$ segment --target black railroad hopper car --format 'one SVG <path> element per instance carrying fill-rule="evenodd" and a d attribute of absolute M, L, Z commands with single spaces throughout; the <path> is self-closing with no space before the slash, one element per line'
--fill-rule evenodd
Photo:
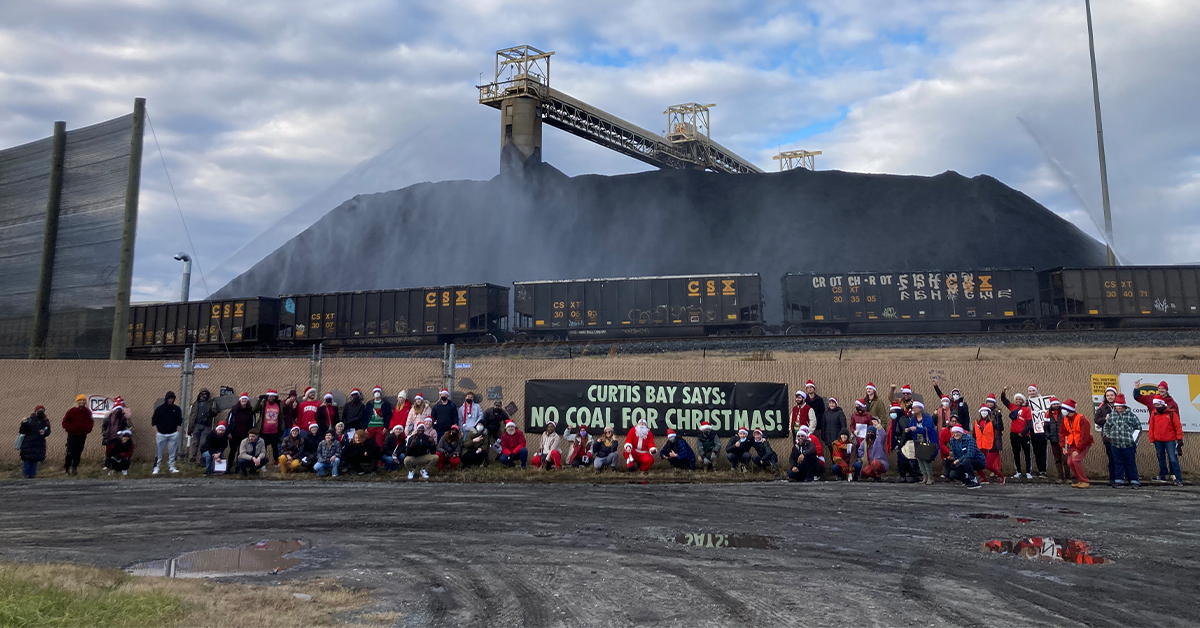
<path fill-rule="evenodd" d="M 518 340 L 644 338 L 752 334 L 763 334 L 761 280 L 758 274 L 697 275 L 521 282 L 514 282 L 515 331 Z"/>
<path fill-rule="evenodd" d="M 1048 325 L 1061 329 L 1094 329 L 1114 327 L 1158 327 L 1181 326 L 1192 327 L 1200 325 L 1200 266 L 1122 266 L 1118 267 L 1058 268 L 1039 273 L 1043 317 Z"/>
<path fill-rule="evenodd" d="M 790 334 L 990 331 L 1037 328 L 1039 312 L 1037 276 L 1032 269 L 977 269 L 973 270 L 827 273 L 788 273 L 782 279 L 784 306 L 784 332 Z"/>
<path fill-rule="evenodd" d="M 274 345 L 279 313 L 279 299 L 268 297 L 254 297 L 238 299 L 153 304 L 131 306 L 126 345 L 132 353 L 163 353 L 182 352 L 185 347 L 196 345 L 198 349 L 205 347 L 249 347 Z"/>
<path fill-rule="evenodd" d="M 497 342 L 504 339 L 507 327 L 509 291 L 507 287 L 491 284 L 466 285 L 320 294 L 282 295 L 279 313 L 279 340 L 281 345 L 319 343 L 334 346 L 381 346 L 430 345 L 452 342 L 476 343 Z"/>

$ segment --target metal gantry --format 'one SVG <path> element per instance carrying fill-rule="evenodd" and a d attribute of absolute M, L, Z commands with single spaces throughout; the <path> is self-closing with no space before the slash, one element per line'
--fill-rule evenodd
<path fill-rule="evenodd" d="M 822 154 L 822 151 L 792 150 L 794 151 L 782 151 L 772 158 L 780 162 L 780 172 L 797 168 L 803 168 L 811 171 L 815 170 L 815 156 Z"/>
<path fill-rule="evenodd" d="M 540 132 L 522 134 L 521 121 L 503 117 L 521 113 L 520 98 L 537 100 L 538 107 L 528 109 L 537 120 L 654 166 L 666 169 L 704 169 L 732 173 L 763 172 L 759 168 L 710 138 L 708 109 L 713 106 L 694 103 L 673 106 L 667 109 L 669 131 L 666 138 L 556 90 L 550 86 L 550 58 L 554 53 L 524 45 L 497 51 L 494 80 L 490 83 L 478 86 L 480 103 L 500 110 L 505 123 L 505 138 L 516 137 L 513 143 L 527 142 L 536 145 L 522 146 L 524 154 L 540 153 Z M 678 124 L 680 132 L 674 132 Z"/>

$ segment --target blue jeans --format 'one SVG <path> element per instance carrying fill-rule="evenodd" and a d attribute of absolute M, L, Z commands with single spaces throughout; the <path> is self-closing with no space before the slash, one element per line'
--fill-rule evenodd
<path fill-rule="evenodd" d="M 1116 474 L 1114 478 L 1114 483 L 1118 485 L 1124 484 L 1127 479 L 1130 484 L 1140 483 L 1136 463 L 1136 444 L 1135 446 L 1126 448 L 1112 447 L 1113 456 L 1116 469 Z M 1171 443 L 1173 447 L 1175 443 Z"/>
<path fill-rule="evenodd" d="M 1159 466 L 1159 477 L 1165 477 L 1168 473 L 1175 476 L 1176 481 L 1182 481 L 1181 471 L 1178 458 L 1177 445 L 1176 441 L 1158 441 L 1154 443 L 1156 450 Z"/>
<path fill-rule="evenodd" d="M 22 466 L 22 471 L 25 478 L 35 478 L 39 461 L 23 461 Z"/>
<path fill-rule="evenodd" d="M 522 447 L 519 451 L 511 455 L 500 455 L 498 461 L 508 467 L 513 467 L 517 459 L 519 459 L 522 468 L 526 467 L 528 456 L 528 452 L 526 448 Z"/>
<path fill-rule="evenodd" d="M 329 463 L 317 462 L 314 466 L 314 470 L 320 478 L 326 475 L 328 469 L 333 477 L 337 477 L 340 461 L 338 457 L 331 457 Z"/>
<path fill-rule="evenodd" d="M 205 472 L 206 475 L 212 475 L 214 468 L 214 461 L 212 452 L 201 452 L 201 457 Z"/>
<path fill-rule="evenodd" d="M 381 459 L 385 471 L 396 471 L 402 463 L 405 456 L 402 454 L 394 457 L 390 455 L 383 455 Z"/>

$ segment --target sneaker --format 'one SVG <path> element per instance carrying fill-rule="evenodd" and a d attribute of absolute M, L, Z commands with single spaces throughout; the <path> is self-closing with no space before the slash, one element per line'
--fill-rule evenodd
<path fill-rule="evenodd" d="M 414 478 L 414 473 L 413 471 L 409 471 L 407 474 L 407 479 L 409 480 L 413 480 Z"/>
<path fill-rule="evenodd" d="M 1070 484 L 1072 488 L 1082 489 L 1086 489 L 1090 487 L 1090 483 L 1086 482 L 1077 482 L 1079 483 Z"/>
<path fill-rule="evenodd" d="M 429 479 L 429 475 L 427 471 L 425 469 L 421 469 L 420 471 L 420 475 L 423 480 L 425 480 Z"/>
<path fill-rule="evenodd" d="M 1135 489 L 1140 488 L 1142 487 L 1141 483 L 1137 481 L 1134 481 L 1130 483 L 1130 487 Z"/>
<path fill-rule="evenodd" d="M 181 471 L 175 467 L 170 467 L 169 470 L 170 473 L 178 473 Z"/>
<path fill-rule="evenodd" d="M 123 476 L 127 476 L 128 474 L 128 470 L 123 470 L 122 473 Z"/>
<path fill-rule="evenodd" d="M 1025 472 L 1025 478 L 1030 480 L 1034 478 L 1033 477 L 1032 474 L 1027 472 L 1026 474 Z"/>
<path fill-rule="evenodd" d="M 108 475 L 112 475 L 114 474 L 114 470 L 112 469 L 107 469 L 107 473 Z"/>
<path fill-rule="evenodd" d="M 1012 479 L 1020 479 L 1022 475 L 1018 470 L 1012 477 Z"/>
<path fill-rule="evenodd" d="M 1005 477 L 1003 476 L 998 476 L 997 481 L 998 479 L 998 483 L 1002 485 L 1005 484 Z"/>
<path fill-rule="evenodd" d="M 1181 487 L 1184 485 L 1182 481 L 1181 480 L 1177 480 L 1174 482 L 1174 486 Z"/>
<path fill-rule="evenodd" d="M 973 482 L 965 486 L 969 490 L 977 489 L 981 488 L 982 485 L 978 482 Z"/>
<path fill-rule="evenodd" d="M 159 474 L 159 467 L 157 466 L 155 466 L 152 471 L 152 475 L 156 475 Z"/>

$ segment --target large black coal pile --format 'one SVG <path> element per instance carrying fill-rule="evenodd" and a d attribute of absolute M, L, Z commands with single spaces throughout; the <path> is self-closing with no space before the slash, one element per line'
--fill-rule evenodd
<path fill-rule="evenodd" d="M 568 177 L 547 164 L 530 164 L 521 172 L 483 181 L 424 183 L 385 193 L 357 196 L 338 207 L 217 292 L 221 297 L 376 289 L 488 282 L 504 285 L 521 280 L 706 273 L 761 272 L 770 321 L 780 318 L 780 277 L 787 271 L 889 271 L 949 268 L 1032 267 L 1103 264 L 1104 246 L 1027 196 L 986 175 L 967 178 L 951 171 L 932 177 L 797 170 L 780 173 L 736 175 L 694 171 L 654 171 L 628 175 Z"/>

